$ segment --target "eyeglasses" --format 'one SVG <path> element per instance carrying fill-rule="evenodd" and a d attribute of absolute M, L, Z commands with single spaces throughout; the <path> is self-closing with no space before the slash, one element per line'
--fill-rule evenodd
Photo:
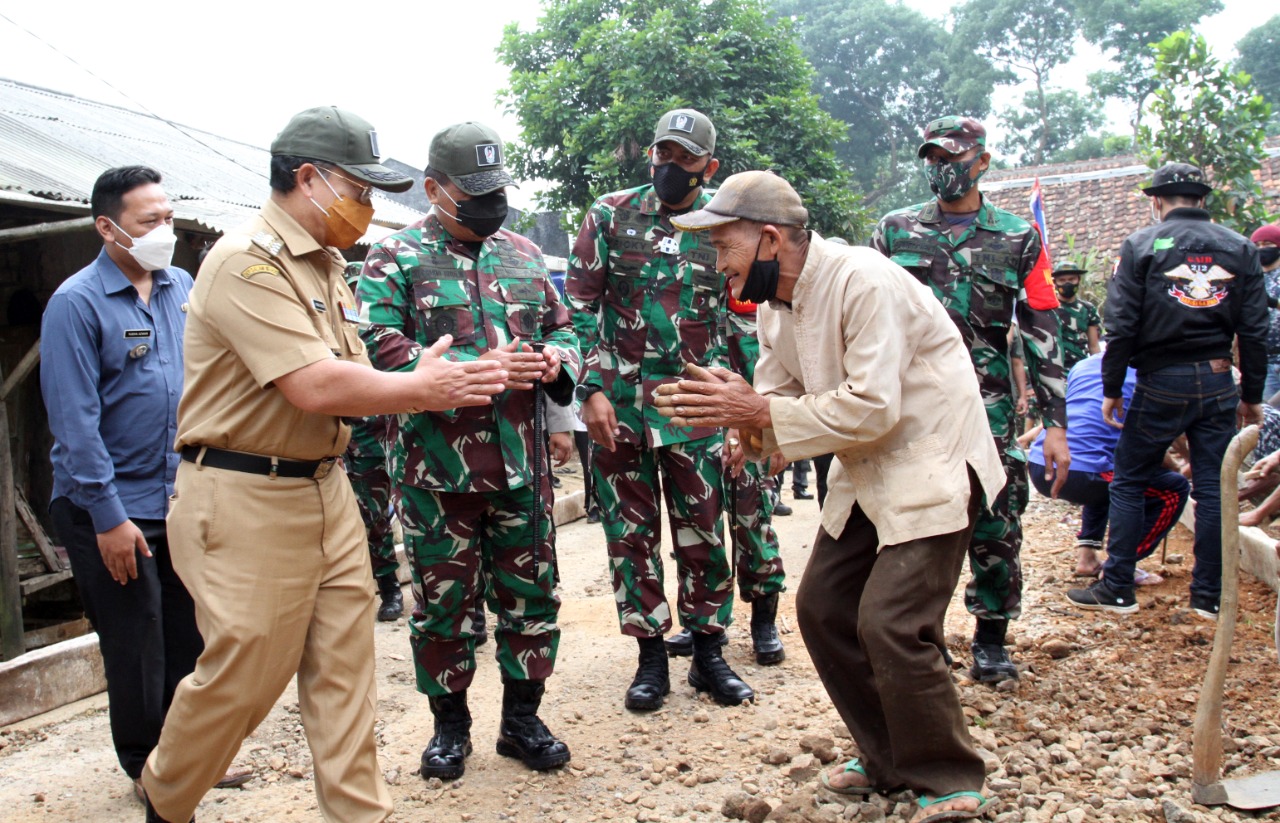
<path fill-rule="evenodd" d="M 318 166 L 316 167 L 327 184 L 328 180 L 325 176 L 326 172 L 343 180 L 359 190 L 357 197 L 358 202 L 366 205 L 370 205 L 372 196 L 373 186 L 358 182 L 350 178 L 331 169 L 325 169 Z"/>

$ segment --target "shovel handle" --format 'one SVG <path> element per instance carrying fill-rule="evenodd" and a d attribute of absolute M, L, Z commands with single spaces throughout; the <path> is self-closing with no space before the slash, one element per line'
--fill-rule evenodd
<path fill-rule="evenodd" d="M 1222 757 L 1222 707 L 1225 678 L 1232 646 L 1238 606 L 1239 526 L 1238 474 L 1244 455 L 1252 451 L 1258 440 L 1258 426 L 1251 425 L 1239 432 L 1231 441 L 1224 456 L 1221 469 L 1222 588 L 1217 626 L 1211 655 L 1198 702 L 1193 734 L 1193 788 L 1210 787 L 1220 782 Z"/>

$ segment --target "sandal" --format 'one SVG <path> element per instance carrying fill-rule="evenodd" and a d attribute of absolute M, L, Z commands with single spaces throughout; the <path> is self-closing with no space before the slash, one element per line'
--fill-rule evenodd
<path fill-rule="evenodd" d="M 932 798 L 921 796 L 917 801 L 921 809 L 927 810 L 931 806 L 955 799 L 972 797 L 979 801 L 979 806 L 973 810 L 961 810 L 955 809 L 941 810 L 911 823 L 943 823 L 947 821 L 970 820 L 981 816 L 997 802 L 997 798 L 983 796 L 980 792 L 972 791 L 958 791 L 940 797 Z"/>
<path fill-rule="evenodd" d="M 875 789 L 872 785 L 860 786 L 842 786 L 838 787 L 831 784 L 828 769 L 823 769 L 820 773 L 820 782 L 823 787 L 835 793 L 847 795 L 869 795 L 875 793 Z M 858 757 L 850 759 L 844 766 L 843 773 L 854 772 L 866 777 L 867 775 L 865 768 L 861 764 Z"/>
<path fill-rule="evenodd" d="M 1149 572 L 1139 568 L 1135 568 L 1134 579 L 1135 586 L 1147 586 L 1156 585 L 1164 582 L 1164 578 L 1158 574 Z"/>

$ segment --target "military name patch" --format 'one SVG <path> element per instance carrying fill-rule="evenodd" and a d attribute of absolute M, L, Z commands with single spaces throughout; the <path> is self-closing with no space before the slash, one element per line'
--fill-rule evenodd
<path fill-rule="evenodd" d="M 480 144 L 475 147 L 477 157 L 476 161 L 479 166 L 498 166 L 502 164 L 501 151 L 499 144 Z"/>
<path fill-rule="evenodd" d="M 256 264 L 245 269 L 240 275 L 247 280 L 256 274 L 267 274 L 277 276 L 281 274 L 280 270 L 275 266 L 267 264 Z"/>

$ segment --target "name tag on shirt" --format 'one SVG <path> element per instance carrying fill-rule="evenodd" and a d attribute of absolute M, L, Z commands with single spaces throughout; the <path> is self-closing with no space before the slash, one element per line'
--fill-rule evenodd
<path fill-rule="evenodd" d="M 152 337 L 152 330 L 148 329 L 126 329 L 123 335 L 125 339 L 148 339 Z"/>
<path fill-rule="evenodd" d="M 314 308 L 319 312 L 323 313 L 327 311 L 327 308 L 325 304 L 322 300 L 313 298 L 311 302 Z"/>

